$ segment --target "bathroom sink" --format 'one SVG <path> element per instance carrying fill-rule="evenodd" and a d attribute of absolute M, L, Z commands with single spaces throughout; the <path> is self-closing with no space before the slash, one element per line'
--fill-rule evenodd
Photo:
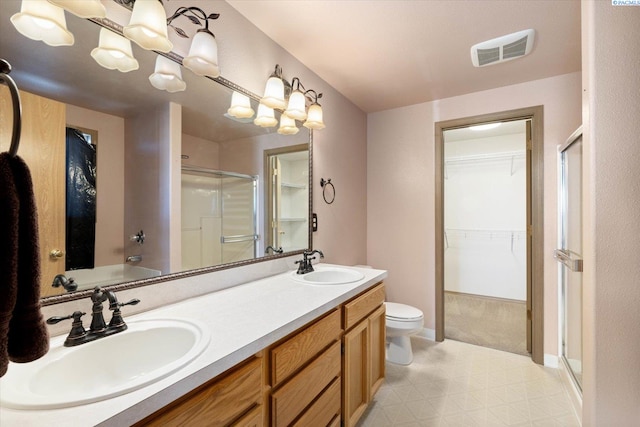
<path fill-rule="evenodd" d="M 301 275 L 294 271 L 291 274 L 293 279 L 302 283 L 316 285 L 336 285 L 349 283 L 358 281 L 364 278 L 364 274 L 356 270 L 346 268 L 334 267 L 316 267 L 315 271 Z"/>
<path fill-rule="evenodd" d="M 201 353 L 209 343 L 210 333 L 205 325 L 191 320 L 173 319 L 129 321 L 127 330 L 92 342 L 69 348 L 63 346 L 64 336 L 52 339 L 51 350 L 42 359 L 26 364 L 10 364 L 8 371 L 0 383 L 0 406 L 18 409 L 55 409 L 95 402 L 117 396 L 140 388 L 166 377 L 189 363 Z"/>

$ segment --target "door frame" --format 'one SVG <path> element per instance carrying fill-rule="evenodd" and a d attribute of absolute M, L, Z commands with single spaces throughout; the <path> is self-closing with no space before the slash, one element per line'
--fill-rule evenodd
<path fill-rule="evenodd" d="M 272 187 L 270 183 L 270 157 L 285 154 L 305 151 L 309 151 L 310 167 L 311 171 L 312 152 L 309 144 L 299 144 L 288 146 L 263 150 L 263 172 L 265 185 L 263 191 L 265 203 L 263 207 L 264 215 L 264 231 L 263 250 L 273 239 L 271 224 L 269 219 L 273 210 L 273 198 Z M 309 247 L 312 248 L 311 239 L 311 231 L 309 231 Z M 311 209 L 309 209 L 309 221 L 311 221 Z M 309 198 L 311 201 L 311 191 L 309 191 Z M 308 184 L 311 186 L 311 182 Z"/>
<path fill-rule="evenodd" d="M 527 153 L 531 159 L 528 195 L 530 210 L 527 214 L 531 222 L 527 225 L 528 237 L 531 242 L 531 249 L 528 254 L 527 270 L 528 292 L 528 305 L 527 316 L 531 321 L 531 357 L 535 363 L 544 364 L 544 276 L 543 250 L 544 246 L 543 211 L 544 165 L 543 105 L 524 108 L 444 121 L 435 123 L 435 301 L 436 341 L 444 341 L 444 167 L 444 143 L 443 132 L 447 130 L 466 127 L 483 123 L 522 120 L 531 120 L 531 140 L 527 142 Z"/>

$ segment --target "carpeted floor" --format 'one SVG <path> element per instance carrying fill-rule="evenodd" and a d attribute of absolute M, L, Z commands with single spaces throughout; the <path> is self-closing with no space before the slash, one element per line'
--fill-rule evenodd
<path fill-rule="evenodd" d="M 526 302 L 506 300 L 482 296 L 449 292 L 445 292 L 445 338 L 496 349 L 513 353 L 527 355 L 526 346 Z"/>

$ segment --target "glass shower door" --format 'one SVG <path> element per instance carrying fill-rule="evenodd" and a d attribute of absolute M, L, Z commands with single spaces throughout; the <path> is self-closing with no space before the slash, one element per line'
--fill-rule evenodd
<path fill-rule="evenodd" d="M 579 128 L 560 150 L 561 170 L 560 195 L 560 248 L 555 251 L 555 258 L 561 263 L 562 317 L 562 357 L 578 388 L 582 391 L 582 142 L 581 131 Z"/>

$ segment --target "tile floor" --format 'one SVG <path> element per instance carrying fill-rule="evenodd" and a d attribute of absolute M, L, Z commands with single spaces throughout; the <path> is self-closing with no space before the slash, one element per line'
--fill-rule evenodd
<path fill-rule="evenodd" d="M 419 338 L 412 338 L 414 361 L 410 366 L 400 366 L 387 363 L 386 379 L 359 423 L 357 427 L 390 426 L 546 426 L 580 426 L 557 370 L 534 364 L 529 357 L 450 340 L 438 343 Z"/>

